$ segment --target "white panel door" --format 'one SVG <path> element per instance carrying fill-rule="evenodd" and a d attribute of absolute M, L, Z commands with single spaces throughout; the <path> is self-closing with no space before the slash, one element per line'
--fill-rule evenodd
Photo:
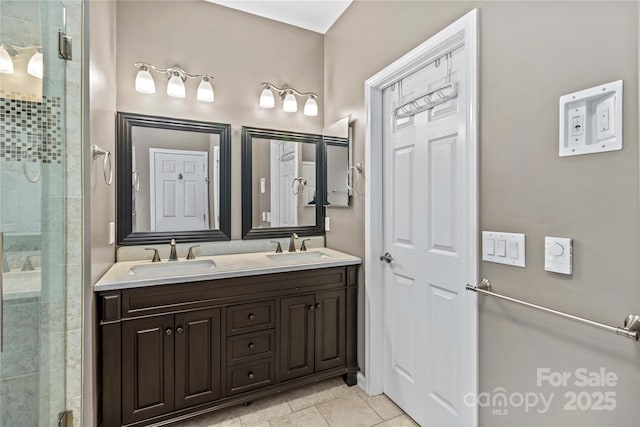
<path fill-rule="evenodd" d="M 462 75 L 464 56 L 463 47 L 453 52 L 451 79 L 458 82 L 458 97 L 409 119 L 397 120 L 391 114 L 394 108 L 410 99 L 447 82 L 447 65 L 443 58 L 439 67 L 427 66 L 383 91 L 383 111 L 384 243 L 394 260 L 385 266 L 384 289 L 384 392 L 422 426 L 463 426 L 471 424 L 470 409 L 464 405 L 464 396 L 468 391 L 464 375 L 465 355 L 471 353 L 464 334 L 465 318 L 466 225 L 469 219 L 465 217 L 467 198 L 465 190 L 468 177 L 466 162 L 464 79 Z"/>
<path fill-rule="evenodd" d="M 151 219 L 151 231 L 181 231 L 204 230 L 209 228 L 208 219 L 208 189 L 206 183 L 208 171 L 208 152 L 159 149 L 150 148 L 150 175 L 151 189 L 150 193 Z"/>

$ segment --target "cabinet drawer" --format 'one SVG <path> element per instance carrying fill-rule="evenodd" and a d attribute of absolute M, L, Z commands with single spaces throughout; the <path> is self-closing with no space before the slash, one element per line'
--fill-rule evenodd
<path fill-rule="evenodd" d="M 275 334 L 273 330 L 267 330 L 267 331 L 241 335 L 231 337 L 227 339 L 227 363 L 231 364 L 242 363 L 273 356 L 275 343 Z"/>
<path fill-rule="evenodd" d="M 274 359 L 266 359 L 259 362 L 229 367 L 227 371 L 227 394 L 228 396 L 270 385 L 274 383 L 275 376 Z"/>
<path fill-rule="evenodd" d="M 227 335 L 233 335 L 266 329 L 274 327 L 275 321 L 275 301 L 271 300 L 256 303 L 236 305 L 232 306 L 227 309 Z"/>

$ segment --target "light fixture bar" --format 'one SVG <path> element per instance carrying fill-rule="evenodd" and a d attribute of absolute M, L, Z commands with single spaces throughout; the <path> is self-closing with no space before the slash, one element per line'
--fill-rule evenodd
<path fill-rule="evenodd" d="M 296 96 L 307 98 L 303 111 L 306 116 L 318 116 L 318 110 L 317 101 L 318 95 L 313 92 L 301 92 L 293 88 L 287 87 L 280 88 L 269 82 L 262 82 L 263 89 L 260 96 L 259 103 L 260 107 L 265 108 L 274 108 L 274 99 L 272 90 L 278 93 L 283 102 L 283 111 L 291 113 L 297 111 L 297 103 Z"/>
<path fill-rule="evenodd" d="M 297 90 L 296 89 L 287 87 L 279 88 L 271 83 L 267 82 L 264 82 L 260 84 L 265 87 L 268 87 L 278 92 L 281 96 L 285 93 L 285 97 L 287 92 L 291 92 L 298 96 L 303 97 L 313 96 L 313 97 L 317 98 L 318 96 L 316 93 L 312 92 L 306 92 L 304 93 Z"/>
<path fill-rule="evenodd" d="M 165 69 L 157 67 L 151 64 L 140 62 L 134 64 L 134 66 L 138 68 L 142 67 L 146 67 L 155 71 L 159 73 L 169 75 L 169 78 L 177 72 L 184 80 L 187 78 L 202 78 L 206 77 L 210 80 L 214 80 L 213 76 L 206 74 L 194 74 L 186 72 L 185 70 L 179 67 L 170 67 Z"/>

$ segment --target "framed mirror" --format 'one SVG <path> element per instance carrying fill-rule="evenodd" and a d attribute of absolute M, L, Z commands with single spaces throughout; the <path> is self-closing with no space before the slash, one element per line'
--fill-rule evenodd
<path fill-rule="evenodd" d="M 348 207 L 350 202 L 350 198 L 352 191 L 351 180 L 352 182 L 351 169 L 352 149 L 350 139 L 349 117 L 348 116 L 323 129 L 323 141 L 325 145 L 325 159 L 326 171 L 325 178 L 327 195 L 326 195 L 327 207 Z"/>
<path fill-rule="evenodd" d="M 164 243 L 174 238 L 180 243 L 229 240 L 231 227 L 230 208 L 231 194 L 231 136 L 229 124 L 212 123 L 118 112 L 117 117 L 116 166 L 117 180 L 116 192 L 117 214 L 117 239 L 119 245 L 132 245 Z"/>
<path fill-rule="evenodd" d="M 287 237 L 296 232 L 299 236 L 320 235 L 324 233 L 324 153 L 321 135 L 246 127 L 242 127 L 242 229 L 243 239 Z"/>

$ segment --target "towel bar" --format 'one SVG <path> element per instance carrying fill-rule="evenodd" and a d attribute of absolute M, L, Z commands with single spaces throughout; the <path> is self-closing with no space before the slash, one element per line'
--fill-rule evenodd
<path fill-rule="evenodd" d="M 618 327 L 605 324 L 563 312 L 527 302 L 496 293 L 491 291 L 491 284 L 489 280 L 485 278 L 476 286 L 466 285 L 467 290 L 479 293 L 512 302 L 532 308 L 561 317 L 581 323 L 604 330 L 626 337 L 633 340 L 638 341 L 640 337 L 640 316 L 631 314 L 626 317 L 623 327 Z"/>

